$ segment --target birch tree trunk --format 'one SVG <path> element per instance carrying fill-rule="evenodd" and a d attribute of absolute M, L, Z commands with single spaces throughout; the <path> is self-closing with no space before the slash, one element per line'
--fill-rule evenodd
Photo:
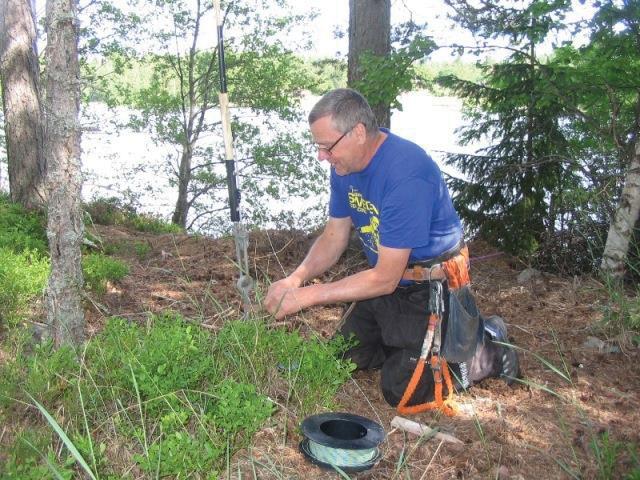
<path fill-rule="evenodd" d="M 352 86 L 356 81 L 363 80 L 359 64 L 360 55 L 367 52 L 380 56 L 387 56 L 390 52 L 390 0 L 349 0 L 349 38 L 348 61 L 348 85 Z M 380 126 L 390 127 L 390 105 L 371 105 Z"/>
<path fill-rule="evenodd" d="M 626 259 L 633 230 L 640 212 L 640 138 L 636 138 L 634 154 L 626 176 L 621 198 L 609 230 L 601 264 L 601 269 L 603 273 L 614 278 L 620 278 L 624 275 Z"/>
<path fill-rule="evenodd" d="M 81 267 L 81 246 L 84 230 L 80 205 L 81 183 L 79 111 L 80 89 L 80 75 L 78 57 L 78 24 L 75 0 L 46 0 L 47 36 L 46 60 L 47 68 L 45 114 L 46 120 L 45 150 L 48 164 L 48 222 L 47 229 L 51 259 L 51 271 L 47 294 L 48 320 L 56 346 L 67 344 L 79 344 L 84 338 L 84 313 L 82 307 L 82 295 L 83 279 Z"/>
<path fill-rule="evenodd" d="M 39 67 L 36 43 L 36 30 L 33 6 L 29 0 L 0 0 L 0 81 L 2 85 L 2 95 L 10 192 L 12 201 L 22 204 L 27 209 L 44 207 L 45 197 L 45 160 L 43 152 L 44 135 L 39 83 Z"/>

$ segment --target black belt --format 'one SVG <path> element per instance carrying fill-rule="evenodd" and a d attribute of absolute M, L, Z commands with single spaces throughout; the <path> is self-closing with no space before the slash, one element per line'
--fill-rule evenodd
<path fill-rule="evenodd" d="M 427 268 L 440 264 L 458 255 L 465 246 L 465 242 L 462 236 L 458 243 L 453 247 L 436 257 L 424 260 L 413 262 L 408 265 L 408 269 L 417 266 Z"/>

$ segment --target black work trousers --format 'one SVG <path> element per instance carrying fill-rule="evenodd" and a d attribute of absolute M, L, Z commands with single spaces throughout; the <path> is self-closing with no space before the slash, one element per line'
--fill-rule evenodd
<path fill-rule="evenodd" d="M 357 345 L 346 352 L 345 356 L 351 359 L 359 369 L 381 369 L 381 386 L 384 397 L 389 404 L 394 406 L 398 404 L 415 369 L 427 329 L 428 318 L 429 284 L 425 282 L 405 287 L 399 287 L 391 294 L 357 302 L 345 315 L 339 331 L 346 339 L 355 337 Z M 491 342 L 480 320 L 475 352 L 469 360 L 463 363 L 449 365 L 456 389 L 465 388 L 487 377 L 499 375 L 501 368 L 501 347 Z M 426 367 L 409 405 L 414 405 L 433 400 L 434 394 L 434 384 L 432 370 Z M 445 281 L 443 290 L 445 310 L 442 327 L 442 345 L 445 341 L 448 317 L 449 293 Z"/>

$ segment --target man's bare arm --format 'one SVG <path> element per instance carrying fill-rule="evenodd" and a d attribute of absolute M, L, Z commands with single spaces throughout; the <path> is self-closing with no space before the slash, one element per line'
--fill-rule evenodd
<path fill-rule="evenodd" d="M 362 300 L 388 294 L 394 291 L 402 277 L 407 265 L 411 250 L 390 248 L 379 246 L 378 261 L 375 267 L 369 269 L 344 278 L 338 281 L 324 284 L 316 284 L 298 288 L 279 289 L 273 292 L 273 302 L 265 304 L 266 308 L 278 318 L 294 313 L 302 309 L 315 305 Z"/>
<path fill-rule="evenodd" d="M 352 223 L 349 217 L 343 218 L 330 218 L 327 223 L 322 233 L 316 240 L 303 261 L 289 277 L 295 281 L 295 287 L 299 287 L 305 282 L 310 280 L 320 275 L 325 272 L 335 264 L 347 247 Z"/>
<path fill-rule="evenodd" d="M 330 218 L 325 227 L 322 234 L 317 238 L 303 261 L 294 272 L 285 278 L 274 283 L 270 286 L 264 301 L 264 307 L 272 313 L 280 311 L 287 292 L 299 289 L 303 283 L 321 274 L 334 265 L 347 247 L 351 226 L 351 218 Z"/>
<path fill-rule="evenodd" d="M 379 246 L 378 261 L 375 267 L 357 273 L 331 283 L 313 285 L 296 290 L 296 296 L 300 297 L 304 306 L 361 300 L 380 296 L 393 292 L 397 286 L 406 268 L 411 250 L 391 248 Z"/>

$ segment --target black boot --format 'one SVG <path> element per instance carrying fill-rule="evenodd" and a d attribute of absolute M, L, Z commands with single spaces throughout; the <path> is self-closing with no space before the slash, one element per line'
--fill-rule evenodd
<path fill-rule="evenodd" d="M 500 346 L 500 358 L 501 364 L 500 377 L 504 379 L 508 386 L 516 382 L 520 375 L 519 360 L 517 352 L 507 337 L 507 329 L 503 319 L 498 316 L 494 315 L 484 319 L 484 329 L 488 334 L 493 342 Z"/>

